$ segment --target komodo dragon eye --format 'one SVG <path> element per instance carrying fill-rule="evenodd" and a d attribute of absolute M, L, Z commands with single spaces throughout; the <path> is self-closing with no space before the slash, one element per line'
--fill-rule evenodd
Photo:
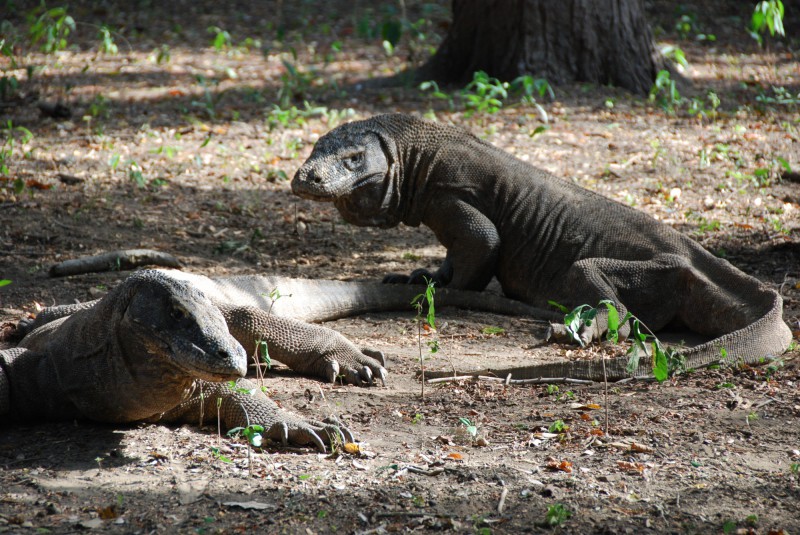
<path fill-rule="evenodd" d="M 343 158 L 343 162 L 346 168 L 351 171 L 360 166 L 364 158 L 364 151 L 358 151 L 360 152 L 349 154 Z"/>
<path fill-rule="evenodd" d="M 182 307 L 174 306 L 173 305 L 170 315 L 173 319 L 179 321 L 183 319 L 187 316 L 186 311 Z"/>

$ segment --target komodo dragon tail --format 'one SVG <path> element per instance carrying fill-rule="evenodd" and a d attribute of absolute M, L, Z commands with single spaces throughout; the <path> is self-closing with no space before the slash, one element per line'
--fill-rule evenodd
<path fill-rule="evenodd" d="M 684 359 L 685 369 L 701 369 L 711 365 L 761 364 L 784 353 L 792 340 L 791 332 L 782 318 L 783 303 L 780 294 L 758 282 L 756 292 L 761 300 L 763 315 L 741 328 L 680 352 Z M 565 378 L 595 381 L 617 381 L 630 378 L 653 379 L 652 362 L 648 359 L 640 359 L 638 366 L 633 370 L 628 370 L 629 358 L 625 356 L 602 361 L 598 359 L 544 363 L 527 366 L 479 370 L 466 372 L 457 372 L 458 375 L 486 375 L 516 379 L 552 379 L 556 380 Z M 425 372 L 428 377 L 452 376 L 452 372 Z"/>
<path fill-rule="evenodd" d="M 311 322 L 322 322 L 371 312 L 412 310 L 411 300 L 425 290 L 419 286 L 383 284 L 378 282 L 359 282 L 300 279 L 272 276 L 245 275 L 215 279 L 198 278 L 197 284 L 214 299 L 241 305 L 253 306 L 280 316 Z M 434 300 L 436 307 L 457 307 L 509 315 L 528 316 L 544 320 L 556 319 L 554 313 L 491 293 L 453 290 L 444 288 L 436 288 Z M 205 287 L 209 279 L 213 287 Z"/>

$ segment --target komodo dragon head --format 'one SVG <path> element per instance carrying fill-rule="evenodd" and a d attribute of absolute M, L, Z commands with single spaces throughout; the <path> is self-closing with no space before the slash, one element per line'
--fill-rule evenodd
<path fill-rule="evenodd" d="M 174 408 L 191 394 L 198 380 L 218 382 L 244 377 L 247 367 L 247 356 L 244 349 L 231 335 L 221 312 L 206 295 L 191 283 L 157 270 L 143 270 L 132 275 L 92 307 L 74 314 L 48 336 L 46 353 L 56 357 L 52 359 L 62 388 L 81 413 L 97 421 L 126 422 L 151 418 Z M 28 336 L 37 336 L 38 330 Z"/>
<path fill-rule="evenodd" d="M 190 282 L 160 270 L 144 270 L 129 277 L 122 285 L 130 287 L 125 292 L 131 297 L 119 321 L 118 333 L 121 349 L 128 354 L 128 359 L 145 358 L 164 368 L 175 368 L 194 378 L 210 381 L 220 381 L 234 379 L 245 376 L 247 369 L 247 356 L 243 348 L 230 334 L 223 315 L 207 296 Z M 133 355 L 143 349 L 146 354 L 139 357 Z"/>
<path fill-rule="evenodd" d="M 346 221 L 361 226 L 394 227 L 401 221 L 403 200 L 400 195 L 401 177 L 396 146 L 385 126 L 375 118 L 368 120 L 348 123 L 335 128 L 319 139 L 307 161 L 299 168 L 292 181 L 292 190 L 297 196 L 318 201 L 333 202 Z"/>

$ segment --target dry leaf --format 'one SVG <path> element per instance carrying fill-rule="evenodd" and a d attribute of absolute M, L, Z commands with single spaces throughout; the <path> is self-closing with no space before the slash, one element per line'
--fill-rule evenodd
<path fill-rule="evenodd" d="M 650 447 L 639 443 L 633 442 L 632 442 L 630 446 L 631 451 L 637 452 L 640 453 L 652 453 L 654 452 L 653 448 Z"/>
<path fill-rule="evenodd" d="M 344 451 L 349 454 L 357 454 L 361 453 L 361 449 L 359 445 L 355 443 L 345 443 L 343 447 Z"/>
<path fill-rule="evenodd" d="M 600 405 L 592 403 L 586 404 L 574 403 L 570 405 L 570 409 L 577 410 L 597 410 L 602 409 Z"/>
<path fill-rule="evenodd" d="M 101 519 L 107 520 L 116 519 L 119 515 L 119 513 L 116 504 L 113 504 L 106 507 L 100 508 L 97 509 L 98 514 Z"/>
<path fill-rule="evenodd" d="M 617 461 L 619 468 L 625 471 L 632 472 L 643 473 L 645 469 L 645 465 L 641 463 L 635 463 L 624 461 Z"/>
<path fill-rule="evenodd" d="M 246 502 L 224 502 L 223 505 L 230 507 L 235 507 L 240 508 L 246 510 L 261 510 L 274 511 L 278 509 L 276 505 L 255 501 L 250 501 Z"/>
<path fill-rule="evenodd" d="M 454 452 L 447 454 L 447 457 L 453 460 L 459 460 L 457 461 L 463 460 L 463 456 L 460 453 Z"/>
<path fill-rule="evenodd" d="M 52 188 L 52 184 L 46 184 L 34 179 L 30 179 L 26 181 L 26 185 L 28 188 L 42 190 L 48 190 Z"/>
<path fill-rule="evenodd" d="M 551 458 L 547 460 L 546 467 L 549 469 L 563 471 L 567 473 L 572 473 L 572 463 L 568 461 L 559 461 L 555 459 Z"/>

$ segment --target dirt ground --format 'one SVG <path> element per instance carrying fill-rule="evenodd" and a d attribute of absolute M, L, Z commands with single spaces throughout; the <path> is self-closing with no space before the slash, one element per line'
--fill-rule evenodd
<path fill-rule="evenodd" d="M 381 47 L 380 24 L 400 17 L 398 3 L 220 2 L 177 1 L 166 3 L 71 2 L 68 11 L 78 23 L 65 51 L 49 54 L 18 48 L 16 68 L 1 57 L 2 75 L 21 82 L 13 98 L 1 103 L 5 172 L 0 183 L 0 278 L 13 281 L 0 289 L 0 321 L 13 322 L 43 306 L 95 299 L 127 275 L 118 271 L 50 279 L 47 269 L 62 260 L 124 248 L 151 248 L 175 254 L 190 271 L 211 275 L 269 272 L 300 277 L 371 279 L 441 262 L 444 252 L 427 228 L 365 229 L 345 225 L 332 208 L 294 198 L 288 181 L 317 138 L 342 121 L 394 110 L 421 114 L 463 125 L 491 142 L 557 175 L 647 212 L 779 290 L 785 299 L 785 320 L 800 339 L 800 29 L 797 4 L 787 3 L 787 39 L 759 48 L 742 28 L 753 7 L 748 2 L 648 2 L 658 43 L 679 45 L 688 57 L 682 96 L 702 102 L 704 114 L 691 114 L 686 102 L 673 113 L 618 89 L 582 84 L 554 86 L 555 99 L 538 99 L 548 119 L 544 133 L 542 111 L 511 96 L 498 113 L 467 115 L 459 96 L 450 104 L 412 86 L 386 86 L 379 81 L 417 63 L 439 42 L 448 18 L 448 3 L 405 2 L 407 18 L 420 32 L 407 31 L 391 56 Z M 468 382 L 428 385 L 420 397 L 417 330 L 410 314 L 374 314 L 329 324 L 358 343 L 386 351 L 391 379 L 385 387 L 332 386 L 279 369 L 269 375 L 268 392 L 285 407 L 311 417 L 335 412 L 361 440 L 361 454 L 319 454 L 309 449 L 249 449 L 243 440 L 218 436 L 216 427 L 104 426 L 84 421 L 0 426 L 0 532 L 227 533 L 372 533 L 449 530 L 458 533 L 562 532 L 567 533 L 797 533 L 800 529 L 800 371 L 797 348 L 766 367 L 697 372 L 659 384 L 515 386 Z M 597 358 L 604 349 L 540 345 L 544 325 L 531 320 L 456 310 L 438 310 L 440 353 L 428 363 L 432 370 L 551 358 Z M 113 28 L 118 55 L 100 52 L 97 31 L 103 23 Z M 26 14 L 37 2 L 14 2 L 13 27 L 24 35 Z M 70 119 L 40 112 L 36 101 L 67 106 Z M 560 506 L 571 515 L 555 528 L 547 523 Z M 217 51 L 211 25 L 229 32 Z M 487 326 L 502 327 L 502 334 L 484 334 Z M 689 31 L 675 29 L 685 15 Z"/>

